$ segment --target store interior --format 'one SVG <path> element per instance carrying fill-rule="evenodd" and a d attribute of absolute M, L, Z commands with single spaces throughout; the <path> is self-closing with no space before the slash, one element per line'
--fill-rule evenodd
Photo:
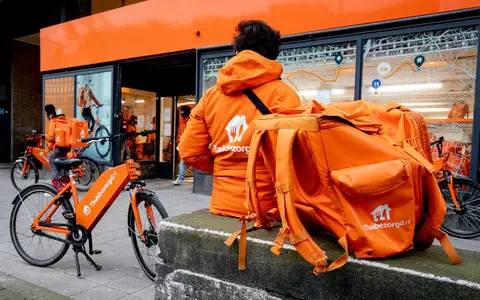
<path fill-rule="evenodd" d="M 193 108 L 195 104 L 195 51 L 189 51 L 170 55 L 137 59 L 125 62 L 121 66 L 121 85 L 122 89 L 121 116 L 121 130 L 127 131 L 136 130 L 157 130 L 157 134 L 126 141 L 130 150 L 142 166 L 149 166 L 155 169 L 156 174 L 151 174 L 151 177 L 174 179 L 178 175 L 179 167 L 179 158 L 177 149 L 178 137 L 178 128 L 181 123 L 181 117 L 178 110 L 183 104 Z M 193 170 L 188 167 L 185 173 L 186 180 L 193 180 Z M 122 146 L 121 159 L 125 159 L 125 150 Z"/>

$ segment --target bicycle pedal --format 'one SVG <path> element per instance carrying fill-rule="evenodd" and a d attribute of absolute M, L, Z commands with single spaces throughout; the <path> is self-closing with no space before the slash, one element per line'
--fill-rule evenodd
<path fill-rule="evenodd" d="M 67 219 L 75 219 L 76 215 L 75 212 L 62 212 L 63 217 Z"/>
<path fill-rule="evenodd" d="M 96 255 L 100 254 L 103 252 L 100 250 L 93 250 L 91 254 Z"/>

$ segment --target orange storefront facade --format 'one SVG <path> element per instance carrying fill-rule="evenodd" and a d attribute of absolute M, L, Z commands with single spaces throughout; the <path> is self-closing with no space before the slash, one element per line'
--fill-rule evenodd
<path fill-rule="evenodd" d="M 175 148 L 176 129 L 179 122 L 178 107 L 182 105 L 192 106 L 208 88 L 215 84 L 217 72 L 233 54 L 229 46 L 235 26 L 242 19 L 262 19 L 280 31 L 283 37 L 282 52 L 279 59 L 284 68 L 283 80 L 296 90 L 304 102 L 315 100 L 326 103 L 364 99 L 381 103 L 395 100 L 424 114 L 433 138 L 443 136 L 452 150 L 450 162 L 457 173 L 477 178 L 480 124 L 479 84 L 477 80 L 480 18 L 480 0 L 434 0 L 338 1 L 316 0 L 259 0 L 231 1 L 209 0 L 202 1 L 184 0 L 172 1 L 150 0 L 50 27 L 41 30 L 41 69 L 44 74 L 44 86 L 49 86 L 49 93 L 55 90 L 54 82 L 72 82 L 71 90 L 73 102 L 64 113 L 92 120 L 92 134 L 104 129 L 103 133 L 119 131 L 128 125 L 132 114 L 137 117 L 137 129 L 157 129 L 156 138 L 137 141 L 138 159 L 149 163 L 159 177 L 174 178 L 178 159 Z M 106 164 L 115 164 L 123 159 L 120 145 L 111 145 L 104 149 L 92 149 L 90 154 Z M 195 190 L 207 194 L 212 178 L 205 174 L 195 173 Z M 93 100 L 87 109 L 76 106 L 78 98 L 84 91 L 92 91 L 100 106 Z M 44 93 L 44 103 L 50 102 L 48 94 Z"/>

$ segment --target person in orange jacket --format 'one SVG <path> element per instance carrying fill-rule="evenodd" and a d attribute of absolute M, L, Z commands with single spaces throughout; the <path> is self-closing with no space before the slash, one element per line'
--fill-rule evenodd
<path fill-rule="evenodd" d="M 246 215 L 247 210 L 243 203 L 245 202 L 245 180 L 248 157 L 249 145 L 253 132 L 253 120 L 262 114 L 243 92 L 244 89 L 251 89 L 272 113 L 301 106 L 299 96 L 288 85 L 281 81 L 282 65 L 276 61 L 280 51 L 280 33 L 261 21 L 241 21 L 237 26 L 233 46 L 236 53 L 219 72 L 216 85 L 206 91 L 203 97 L 192 111 L 188 125 L 180 140 L 179 151 L 182 160 L 193 168 L 214 175 L 214 180 L 210 208 L 210 213 L 227 216 L 241 217 Z M 257 186 L 261 203 L 272 203 L 275 196 L 275 187 L 262 161 L 260 159 L 257 163 Z"/>
<path fill-rule="evenodd" d="M 190 106 L 185 106 L 185 105 L 180 107 L 180 115 L 181 117 L 179 121 L 178 131 L 176 143 L 178 145 L 181 139 L 181 137 L 185 131 L 190 116 L 191 110 Z M 175 185 L 182 185 L 185 175 L 185 170 L 186 166 L 184 161 L 180 158 L 179 167 L 179 174 L 177 178 L 173 183 Z M 177 147 L 178 150 L 178 146 Z"/>
<path fill-rule="evenodd" d="M 55 158 L 63 157 L 67 157 L 68 153 L 71 149 L 67 147 L 60 147 L 55 145 L 55 127 L 56 125 L 55 120 L 57 119 L 61 120 L 65 120 L 65 115 L 57 115 L 56 110 L 54 105 L 49 104 L 44 107 L 48 120 L 50 120 L 48 127 L 47 134 L 45 135 L 45 139 L 47 143 L 47 148 L 50 166 L 51 172 L 52 172 L 52 176 L 54 180 L 60 177 L 59 171 L 54 163 Z"/>

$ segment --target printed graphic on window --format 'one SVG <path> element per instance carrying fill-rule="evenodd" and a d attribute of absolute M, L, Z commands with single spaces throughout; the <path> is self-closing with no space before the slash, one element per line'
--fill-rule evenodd
<path fill-rule="evenodd" d="M 303 104 L 307 103 L 313 100 L 326 104 L 334 102 L 354 101 L 354 95 L 356 56 L 356 49 L 355 42 L 350 43 L 322 45 L 288 49 L 282 51 L 279 56 L 278 61 L 282 64 L 283 68 L 282 80 L 296 91 L 299 96 Z"/>
<path fill-rule="evenodd" d="M 89 136 L 96 137 L 101 137 L 108 136 L 112 131 L 111 127 L 112 121 L 112 71 L 102 72 L 76 76 L 76 103 L 75 118 L 88 121 L 89 125 Z M 101 162 L 111 162 L 111 157 L 112 147 L 111 142 L 97 143 L 92 144 L 84 150 L 84 154 Z"/>
<path fill-rule="evenodd" d="M 448 161 L 455 174 L 470 175 L 470 165 L 473 115 L 475 92 L 478 35 L 479 27 L 466 27 L 371 39 L 367 40 L 364 46 L 363 82 L 362 91 L 363 98 L 378 103 L 386 103 L 392 100 L 421 113 L 425 118 L 433 141 L 443 136 L 445 140 L 443 144 L 443 151 L 448 157 Z M 438 154 L 436 148 L 432 148 L 435 158 Z"/>
<path fill-rule="evenodd" d="M 223 57 L 204 59 L 203 62 L 203 71 L 202 92 L 201 90 L 202 95 L 210 88 L 214 86 L 216 83 L 219 70 L 224 66 L 231 57 L 232 56 Z"/>
<path fill-rule="evenodd" d="M 69 76 L 67 77 L 49 78 L 44 80 L 44 105 L 50 104 L 54 105 L 57 113 L 57 115 L 64 114 L 68 118 L 74 117 L 74 76 Z M 49 121 L 46 116 L 44 119 L 44 130 L 46 131 L 48 127 Z"/>

